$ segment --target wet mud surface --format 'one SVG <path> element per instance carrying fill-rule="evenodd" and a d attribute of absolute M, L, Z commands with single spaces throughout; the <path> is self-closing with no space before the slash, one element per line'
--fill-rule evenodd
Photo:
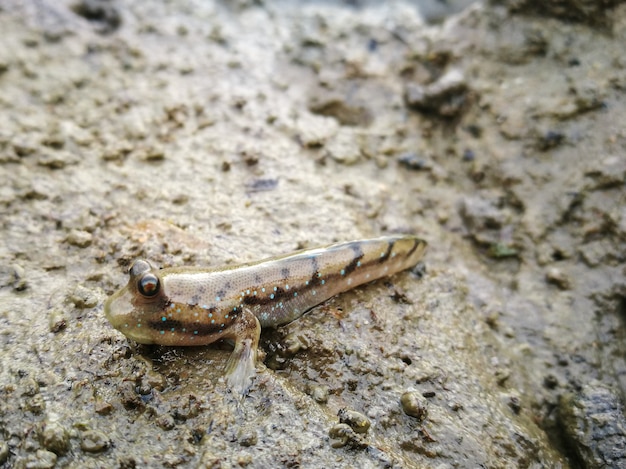
<path fill-rule="evenodd" d="M 577 1 L 568 14 L 528 2 L 474 6 L 439 23 L 426 23 L 412 3 L 338 5 L 332 2 L 20 2 L 8 0 L 0 5 L 0 230 L 0 468 L 105 467 L 549 467 L 624 467 L 626 370 L 626 111 L 625 6 L 612 2 L 608 11 Z M 421 267 L 359 288 L 328 301 L 287 326 L 262 333 L 261 362 L 251 391 L 243 400 L 229 392 L 223 374 L 230 344 L 193 348 L 143 347 L 127 340 L 107 323 L 101 310 L 105 298 L 127 281 L 126 270 L 135 257 L 147 258 L 158 266 L 234 264 L 320 245 L 396 232 L 416 233 L 430 243 Z"/>

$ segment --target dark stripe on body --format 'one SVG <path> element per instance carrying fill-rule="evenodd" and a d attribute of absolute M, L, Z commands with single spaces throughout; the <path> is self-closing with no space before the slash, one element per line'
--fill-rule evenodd
<path fill-rule="evenodd" d="M 355 256 L 351 262 L 346 266 L 344 267 L 345 275 L 349 275 L 351 273 L 356 269 L 359 262 L 364 256 L 364 254 L 360 245 L 361 244 L 356 244 L 351 246 Z"/>
<path fill-rule="evenodd" d="M 409 250 L 405 257 L 408 258 L 413 254 L 421 243 L 421 240 L 417 239 L 414 239 L 414 243 L 413 247 Z"/>
<path fill-rule="evenodd" d="M 378 261 L 379 263 L 383 263 L 390 257 L 392 249 L 395 244 L 395 241 L 389 241 L 387 250 L 384 254 L 384 255 L 380 257 Z"/>

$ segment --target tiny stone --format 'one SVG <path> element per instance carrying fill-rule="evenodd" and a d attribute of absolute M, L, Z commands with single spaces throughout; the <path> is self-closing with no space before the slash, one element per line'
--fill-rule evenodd
<path fill-rule="evenodd" d="M 331 445 L 334 448 L 339 448 L 343 447 L 347 445 L 352 441 L 354 441 L 357 436 L 350 426 L 344 423 L 340 423 L 333 426 L 329 431 L 329 437 L 334 440 Z"/>
<path fill-rule="evenodd" d="M 156 146 L 151 146 L 142 150 L 139 154 L 140 159 L 144 161 L 149 162 L 161 161 L 165 159 L 165 152 L 163 149 Z"/>
<path fill-rule="evenodd" d="M 559 384 L 558 380 L 554 375 L 550 374 L 549 374 L 544 377 L 543 384 L 547 389 L 552 389 L 556 388 Z"/>
<path fill-rule="evenodd" d="M 46 409 L 46 404 L 42 395 L 38 394 L 27 400 L 26 405 L 27 410 L 37 415 L 42 413 Z"/>
<path fill-rule="evenodd" d="M 157 418 L 156 422 L 159 427 L 164 430 L 172 430 L 175 426 L 175 421 L 172 415 L 168 413 L 160 416 Z"/>
<path fill-rule="evenodd" d="M 137 393 L 135 389 L 135 383 L 128 381 L 123 381 L 118 387 L 118 391 L 120 395 L 120 400 L 123 406 L 127 409 L 131 410 L 144 407 L 144 404 L 140 397 Z"/>
<path fill-rule="evenodd" d="M 256 433 L 253 429 L 252 431 L 248 431 L 243 433 L 239 438 L 238 440 L 240 445 L 246 447 L 248 447 L 253 446 L 257 444 L 257 435 Z"/>
<path fill-rule="evenodd" d="M 77 230 L 75 229 L 70 232 L 66 238 L 66 241 L 71 245 L 79 247 L 84 248 L 91 245 L 93 237 L 91 233 L 81 230 Z"/>
<path fill-rule="evenodd" d="M 432 167 L 432 163 L 428 160 L 424 158 L 420 157 L 415 153 L 406 153 L 398 157 L 398 163 L 410 170 L 418 171 L 423 170 L 430 170 Z"/>
<path fill-rule="evenodd" d="M 25 290 L 28 286 L 28 284 L 25 278 L 25 272 L 23 267 L 17 264 L 12 264 L 12 283 L 14 291 L 21 291 Z"/>
<path fill-rule="evenodd" d="M 69 165 L 74 165 L 79 162 L 78 157 L 68 151 L 62 150 L 46 150 L 40 154 L 37 163 L 39 165 L 54 170 L 62 169 Z"/>
<path fill-rule="evenodd" d="M 285 348 L 285 352 L 284 356 L 288 357 L 293 356 L 300 350 L 302 349 L 303 345 L 299 338 L 297 334 L 291 333 L 285 337 L 284 342 Z"/>
<path fill-rule="evenodd" d="M 557 268 L 553 267 L 548 269 L 545 276 L 547 282 L 557 286 L 560 290 L 568 290 L 571 288 L 571 284 L 569 278 L 561 271 Z"/>
<path fill-rule="evenodd" d="M 8 459 L 9 453 L 9 447 L 7 443 L 8 442 L 3 441 L 1 442 L 0 443 L 0 464 L 2 464 Z"/>
<path fill-rule="evenodd" d="M 36 380 L 31 377 L 27 377 L 23 379 L 22 389 L 23 387 L 22 395 L 31 397 L 39 394 L 40 390 L 39 385 Z"/>
<path fill-rule="evenodd" d="M 46 424 L 41 436 L 41 444 L 48 450 L 58 455 L 63 455 L 69 450 L 69 434 L 65 428 L 57 423 Z"/>
<path fill-rule="evenodd" d="M 50 312 L 49 317 L 49 330 L 53 333 L 57 333 L 65 329 L 67 326 L 68 319 L 63 311 L 59 309 L 55 309 Z"/>
<path fill-rule="evenodd" d="M 426 398 L 419 393 L 414 391 L 410 391 L 402 394 L 400 401 L 404 412 L 408 415 L 416 418 L 421 421 L 425 419 L 427 415 L 427 402 Z"/>
<path fill-rule="evenodd" d="M 340 423 L 344 423 L 349 425 L 356 433 L 367 433 L 371 425 L 369 419 L 364 415 L 358 412 L 350 410 L 345 409 L 341 409 L 338 413 Z"/>
<path fill-rule="evenodd" d="M 245 467 L 251 464 L 252 464 L 253 460 L 252 455 L 246 454 L 242 454 L 237 457 L 237 464 L 241 467 Z"/>
<path fill-rule="evenodd" d="M 317 403 L 322 404 L 327 403 L 329 395 L 329 390 L 328 386 L 314 384 L 309 386 L 308 393 Z"/>
<path fill-rule="evenodd" d="M 68 299 L 78 308 L 83 309 L 95 307 L 98 303 L 98 297 L 93 291 L 82 286 L 78 285 Z"/>
<path fill-rule="evenodd" d="M 57 460 L 57 455 L 50 451 L 40 449 L 36 451 L 36 454 L 28 457 L 25 467 L 28 469 L 49 469 L 53 468 L 56 464 Z"/>
<path fill-rule="evenodd" d="M 100 415 L 108 415 L 112 412 L 113 408 L 112 404 L 111 404 L 107 402 L 99 402 L 95 404 L 95 412 Z"/>
<path fill-rule="evenodd" d="M 84 452 L 93 453 L 97 453 L 109 448 L 110 442 L 105 434 L 97 431 L 89 430 L 81 433 L 81 448 Z"/>
<path fill-rule="evenodd" d="M 521 402 L 518 396 L 510 396 L 509 398 L 508 405 L 515 414 L 517 415 L 520 413 L 521 409 Z"/>

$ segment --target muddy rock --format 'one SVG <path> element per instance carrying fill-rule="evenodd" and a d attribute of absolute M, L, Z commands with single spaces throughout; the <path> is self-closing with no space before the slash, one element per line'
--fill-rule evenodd
<path fill-rule="evenodd" d="M 563 431 L 568 442 L 575 451 L 578 458 L 583 467 L 587 468 L 604 467 L 623 467 L 626 463 L 626 417 L 623 412 L 624 404 L 620 397 L 614 390 L 597 382 L 582 386 L 582 390 L 564 395 L 559 402 L 559 415 Z"/>
<path fill-rule="evenodd" d="M 425 86 L 414 83 L 407 84 L 405 95 L 406 103 L 411 107 L 427 112 L 432 112 L 442 117 L 450 118 L 458 115 L 466 104 L 467 98 L 467 83 L 461 71 L 453 69 L 445 73 L 436 81 Z"/>
<path fill-rule="evenodd" d="M 4 0 L 0 9 L 0 181 L 0 428 L 0 466 L 60 467 L 445 467 L 458 460 L 469 467 L 577 467 L 619 460 L 610 448 L 620 448 L 618 397 L 626 388 L 625 314 L 626 212 L 624 208 L 624 161 L 626 5 L 618 1 L 492 2 L 458 10 L 462 1 L 432 2 L 451 9 L 431 24 L 413 2 L 196 2 L 192 10 L 178 2 Z M 158 266 L 231 266 L 316 246 L 401 232 L 422 236 L 430 245 L 422 266 L 341 294 L 289 324 L 263 331 L 255 380 L 246 398 L 232 394 L 223 373 L 233 346 L 227 342 L 196 348 L 138 345 L 110 326 L 103 314 L 103 300 L 128 282 L 128 266 L 141 257 Z"/>

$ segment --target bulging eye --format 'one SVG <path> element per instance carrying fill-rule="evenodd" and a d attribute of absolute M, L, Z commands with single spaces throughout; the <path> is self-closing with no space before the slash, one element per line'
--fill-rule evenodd
<path fill-rule="evenodd" d="M 138 282 L 138 290 L 143 296 L 148 297 L 152 297 L 156 295 L 159 291 L 160 287 L 160 283 L 158 277 L 151 273 L 145 273 Z"/>

